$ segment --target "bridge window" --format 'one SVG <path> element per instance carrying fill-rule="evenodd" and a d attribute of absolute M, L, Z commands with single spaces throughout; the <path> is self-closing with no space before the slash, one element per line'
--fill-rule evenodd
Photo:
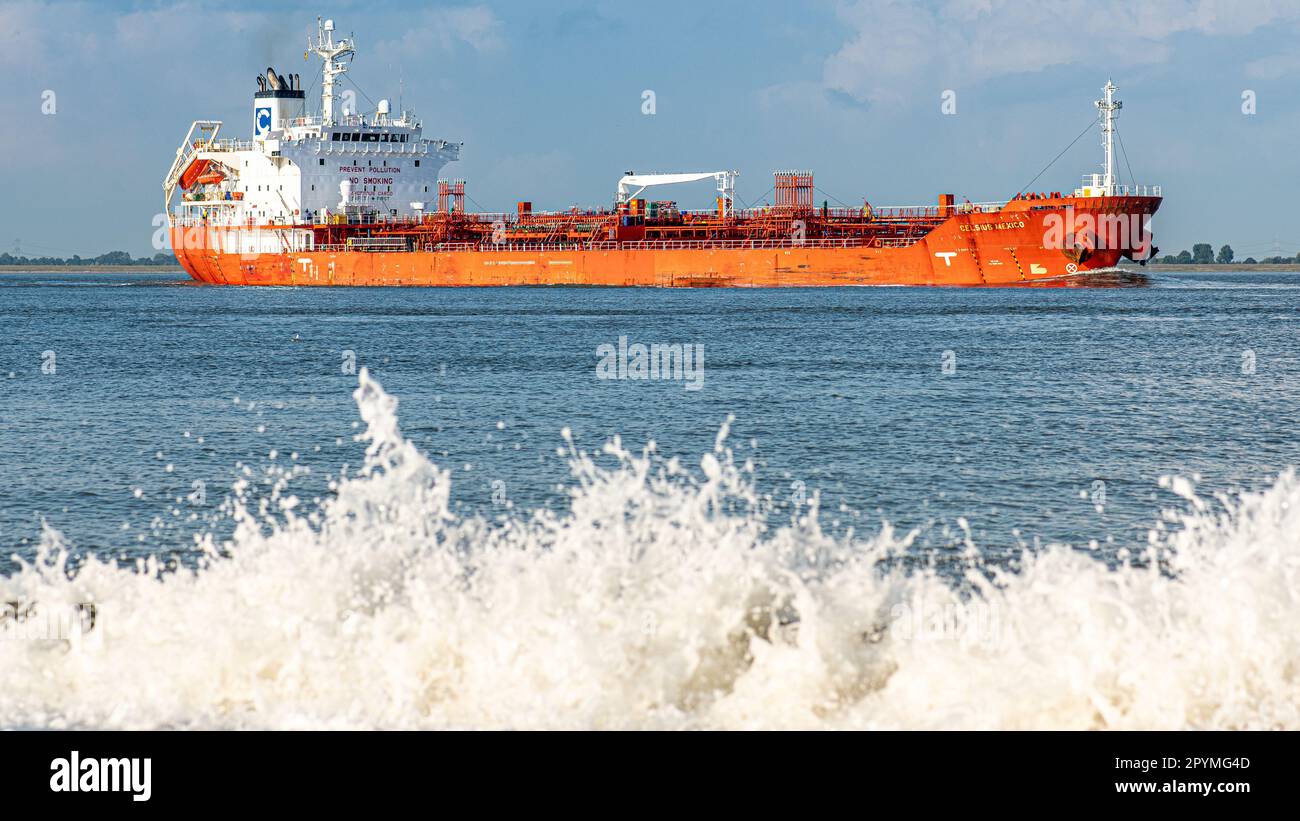
<path fill-rule="evenodd" d="M 352 135 L 352 142 L 361 142 L 361 134 L 354 132 Z"/>
<path fill-rule="evenodd" d="M 332 141 L 341 141 L 341 136 L 339 132 L 332 132 Z"/>

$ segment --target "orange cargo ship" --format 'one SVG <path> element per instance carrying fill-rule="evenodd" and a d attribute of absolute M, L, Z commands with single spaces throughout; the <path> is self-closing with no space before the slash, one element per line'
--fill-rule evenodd
<path fill-rule="evenodd" d="M 776 172 L 773 202 L 757 209 L 735 209 L 735 171 L 624 175 L 612 208 L 537 213 L 524 201 L 510 214 L 467 214 L 463 181 L 438 180 L 440 168 L 459 157 L 460 144 L 423 138 L 421 124 L 405 111 L 393 116 L 384 100 L 370 116 L 334 110 L 334 82 L 354 52 L 352 38 L 334 39 L 332 21 L 318 21 L 317 38 L 307 46 L 324 60 L 321 115 L 307 117 L 297 75 L 259 74 L 252 141 L 219 140 L 220 122 L 194 122 L 164 183 L 173 249 L 180 264 L 199 282 L 238 285 L 391 285 L 410 286 L 590 285 L 672 287 L 890 285 L 961 285 L 1085 284 L 1126 258 L 1144 263 L 1154 252 L 1148 223 L 1162 201 L 1159 186 L 1117 185 L 1114 170 L 1115 85 L 1108 83 L 1097 106 L 1105 151 L 1104 169 L 1071 193 L 1022 193 L 1003 203 L 961 203 L 943 193 L 932 206 L 872 208 L 816 205 L 811 172 Z M 713 178 L 718 185 L 715 209 L 683 211 L 672 200 L 648 201 L 639 197 L 648 187 Z"/>

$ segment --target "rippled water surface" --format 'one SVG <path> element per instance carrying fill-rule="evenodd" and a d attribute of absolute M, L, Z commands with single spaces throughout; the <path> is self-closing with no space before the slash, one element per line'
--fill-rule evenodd
<path fill-rule="evenodd" d="M 581 447 L 596 448 L 615 434 L 634 449 L 653 439 L 661 453 L 697 459 L 730 413 L 733 444 L 757 465 L 758 485 L 779 510 L 820 494 L 825 523 L 922 527 L 920 546 L 952 542 L 960 516 L 990 551 L 1036 539 L 1080 545 L 1142 543 L 1161 506 L 1160 474 L 1200 475 L 1204 489 L 1259 486 L 1300 456 L 1300 273 L 1156 274 L 1149 288 L 974 290 L 897 288 L 805 290 L 401 289 L 248 289 L 195 287 L 173 275 L 10 275 L 0 278 L 0 422 L 0 544 L 7 553 L 29 551 L 44 517 L 79 549 L 137 554 L 190 545 L 200 486 L 209 507 L 222 499 L 241 464 L 295 461 L 313 472 L 301 485 L 316 491 L 346 463 L 356 464 L 353 356 L 401 400 L 402 427 L 413 441 L 453 472 L 453 503 L 480 508 L 562 506 L 567 467 L 555 451 L 567 426 Z M 684 381 L 598 379 L 598 347 L 627 342 L 703 345 L 704 377 L 698 391 Z"/>

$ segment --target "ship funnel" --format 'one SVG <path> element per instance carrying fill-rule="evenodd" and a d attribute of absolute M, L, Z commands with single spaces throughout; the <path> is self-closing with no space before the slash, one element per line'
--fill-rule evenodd
<path fill-rule="evenodd" d="M 254 97 L 254 138 L 259 139 L 267 139 L 274 131 L 281 131 L 298 119 L 305 115 L 305 93 L 296 87 L 295 74 L 278 75 L 272 67 L 268 67 L 265 74 L 258 77 L 259 90 Z"/>

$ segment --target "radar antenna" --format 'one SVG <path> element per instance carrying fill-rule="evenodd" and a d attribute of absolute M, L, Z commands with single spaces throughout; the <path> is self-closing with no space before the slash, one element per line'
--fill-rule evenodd
<path fill-rule="evenodd" d="M 341 58 L 355 55 L 355 38 L 351 36 L 335 41 L 333 37 L 334 21 L 318 19 L 318 33 L 315 43 L 309 39 L 304 59 L 311 53 L 318 55 L 324 62 L 322 73 L 322 122 L 327 125 L 334 124 L 334 91 L 335 77 L 344 73 L 348 70 L 347 64 L 336 62 Z"/>
<path fill-rule="evenodd" d="M 1113 99 L 1113 94 L 1119 89 L 1109 80 L 1103 89 L 1105 98 L 1095 102 L 1102 119 L 1103 143 L 1105 154 L 1105 172 L 1102 184 L 1105 196 L 1112 196 L 1115 191 L 1116 181 L 1114 171 L 1114 121 L 1116 114 L 1122 107 L 1122 102 Z"/>

